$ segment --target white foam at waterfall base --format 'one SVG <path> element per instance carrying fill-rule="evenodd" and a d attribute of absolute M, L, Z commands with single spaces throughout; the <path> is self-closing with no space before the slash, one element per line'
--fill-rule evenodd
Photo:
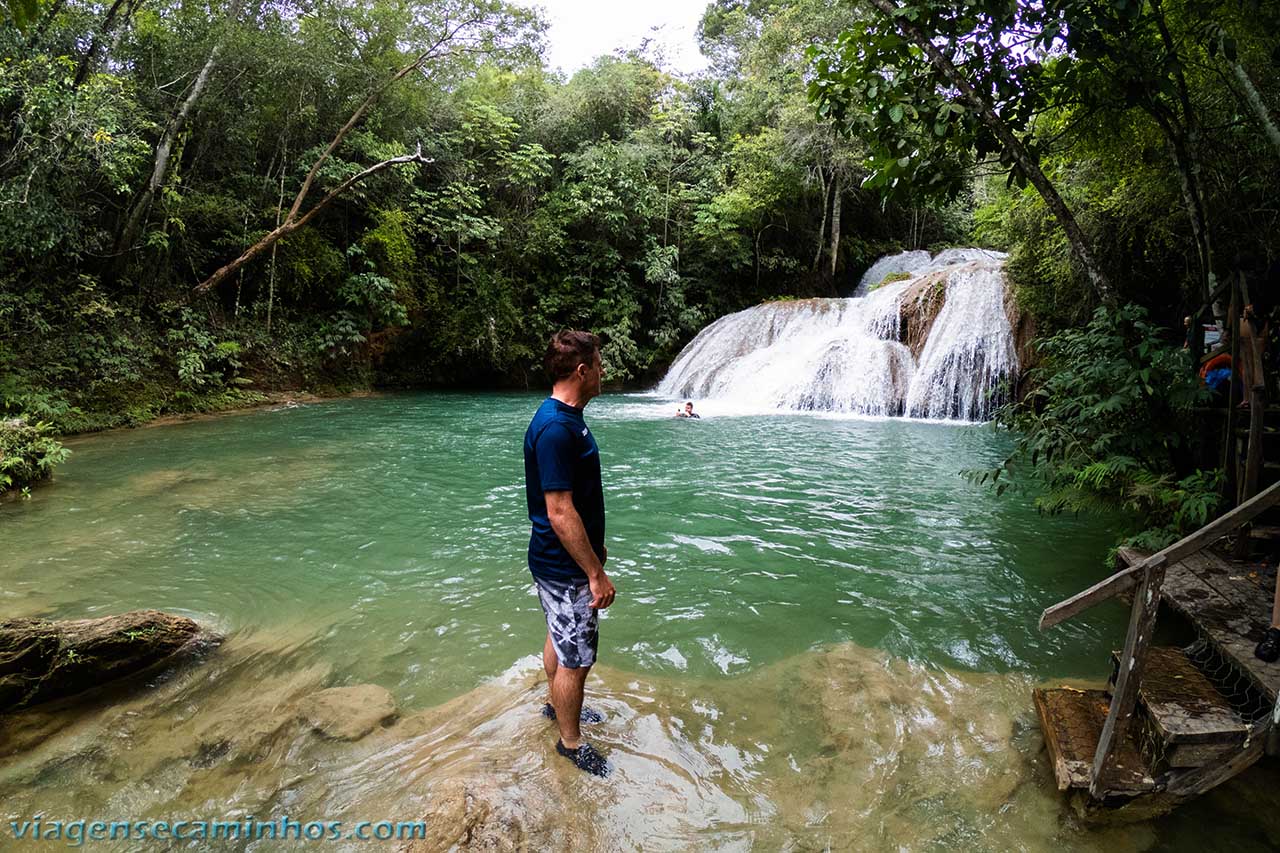
<path fill-rule="evenodd" d="M 814 299 L 772 302 L 722 317 L 703 329 L 678 356 L 655 391 L 663 396 L 708 402 L 707 411 L 759 412 L 802 411 L 976 421 L 989 419 L 1018 367 L 1012 331 L 1005 310 L 1004 254 L 978 249 L 952 249 L 916 266 L 922 253 L 908 253 L 916 270 L 911 278 L 881 286 L 863 296 L 841 299 Z M 914 287 L 925 276 L 945 287 L 945 300 L 917 360 L 903 341 L 903 300 L 921 297 L 929 288 Z"/>

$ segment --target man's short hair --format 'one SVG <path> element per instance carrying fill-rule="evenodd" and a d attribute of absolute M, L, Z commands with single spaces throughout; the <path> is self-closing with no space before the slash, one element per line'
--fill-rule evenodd
<path fill-rule="evenodd" d="M 564 379 L 571 375 L 579 364 L 593 365 L 595 355 L 600 349 L 600 338 L 596 335 L 585 331 L 563 330 L 554 334 L 549 343 L 544 359 L 544 367 L 549 378 L 554 382 Z"/>

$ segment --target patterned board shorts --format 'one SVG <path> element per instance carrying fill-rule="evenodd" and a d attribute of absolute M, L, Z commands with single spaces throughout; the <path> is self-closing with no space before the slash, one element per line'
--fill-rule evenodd
<path fill-rule="evenodd" d="M 560 580 L 535 577 L 534 581 L 545 616 L 549 633 L 559 664 L 567 668 L 589 667 L 595 663 L 598 643 L 598 610 L 589 607 L 593 597 L 587 580 Z"/>

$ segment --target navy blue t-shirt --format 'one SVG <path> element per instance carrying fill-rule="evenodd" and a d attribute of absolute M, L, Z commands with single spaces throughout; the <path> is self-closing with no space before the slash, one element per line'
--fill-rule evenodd
<path fill-rule="evenodd" d="M 571 490 L 573 504 L 581 518 L 590 544 L 597 557 L 604 557 L 605 515 L 598 446 L 585 423 L 582 410 L 549 397 L 538 408 L 526 432 L 524 443 L 524 456 L 528 512 L 532 527 L 528 556 L 530 570 L 535 576 L 563 580 L 586 580 L 586 574 L 561 544 L 550 524 L 544 492 Z"/>

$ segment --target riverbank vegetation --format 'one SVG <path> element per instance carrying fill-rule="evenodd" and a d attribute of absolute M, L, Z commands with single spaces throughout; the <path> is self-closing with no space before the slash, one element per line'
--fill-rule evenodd
<path fill-rule="evenodd" d="M 1185 350 L 1169 344 L 1143 308 L 1129 305 L 1113 310 L 1099 308 L 1086 327 L 1061 331 L 1041 342 L 1041 361 L 1025 378 L 1031 389 L 1023 399 L 999 410 L 996 421 L 1014 436 L 1014 450 L 999 469 L 971 473 L 971 477 L 1002 492 L 1011 485 L 1018 491 L 1030 491 L 1035 506 L 1044 513 L 1087 513 L 1112 519 L 1125 534 L 1125 543 L 1155 552 L 1209 521 L 1221 503 L 1222 471 L 1197 468 L 1203 438 L 1196 428 L 1195 409 L 1211 401 L 1207 387 L 1190 368 Z"/>
<path fill-rule="evenodd" d="M 973 243 L 1012 251 L 1008 269 L 1018 302 L 1050 344 L 1033 393 L 1003 418 L 1032 436 L 1026 449 L 1096 425 L 1081 400 L 1102 391 L 1080 381 L 1073 334 L 1110 336 L 1131 304 L 1144 313 L 1146 351 L 1110 365 L 1109 395 L 1142 388 L 1091 447 L 1089 462 L 1029 450 L 1024 462 L 1041 471 L 1064 509 L 1096 482 L 1128 484 L 1093 496 L 1132 502 L 1147 483 L 1209 482 L 1181 452 L 1115 439 L 1168 415 L 1184 417 L 1181 385 L 1150 381 L 1157 352 L 1180 345 L 1183 315 L 1211 319 L 1222 282 L 1240 274 L 1259 288 L 1276 256 L 1280 186 L 1280 25 L 1274 5 L 1207 0 L 1027 4 L 945 1 L 716 0 L 707 5 L 698 34 L 709 68 L 678 75 L 650 44 L 605 57 L 566 76 L 543 60 L 545 25 L 536 11 L 494 0 L 328 3 L 26 1 L 10 3 L 0 51 L 0 408 L 71 432 L 142 422 L 163 413 L 237 407 L 272 389 L 344 390 L 366 386 L 524 387 L 537 381 L 540 344 L 555 327 L 584 326 L 603 334 L 607 374 L 614 382 L 649 382 L 708 320 L 765 299 L 846 294 L 872 260 L 891 250 Z M 1188 517 L 1177 500 L 1160 527 Z M 1050 417 L 1057 434 L 1034 433 Z"/>

